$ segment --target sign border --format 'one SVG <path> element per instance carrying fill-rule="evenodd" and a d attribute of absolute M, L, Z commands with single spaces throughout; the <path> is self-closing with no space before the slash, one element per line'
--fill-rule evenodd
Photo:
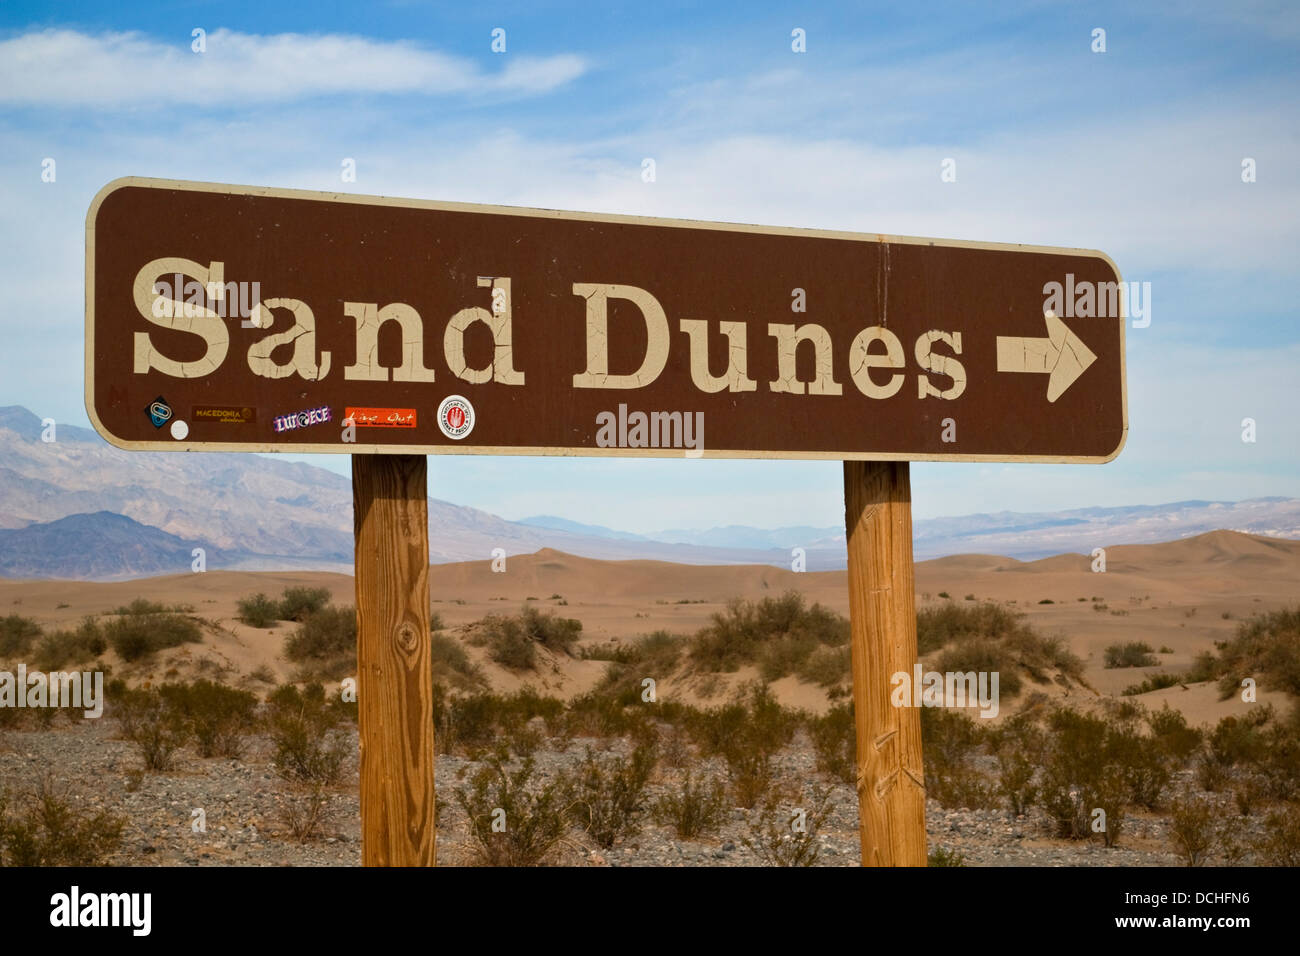
<path fill-rule="evenodd" d="M 783 453 L 747 450 L 705 450 L 699 455 L 687 455 L 682 449 L 652 449 L 567 447 L 382 445 L 338 442 L 326 444 L 223 443 L 220 447 L 185 441 L 126 441 L 107 431 L 94 409 L 94 277 L 95 223 L 100 206 L 114 191 L 129 187 L 152 187 L 195 192 L 337 202 L 388 207 L 640 225 L 894 244 L 1068 255 L 1101 259 L 1112 268 L 1118 282 L 1124 282 L 1117 264 L 1100 250 L 902 236 L 883 234 L 582 212 L 562 210 L 476 204 L 129 176 L 112 180 L 96 193 L 86 216 L 85 331 L 85 408 L 94 429 L 111 445 L 125 450 L 247 453 L 530 456 L 545 457 L 743 459 L 767 460 L 1076 463 L 1099 464 L 1114 460 L 1126 446 L 1129 430 L 1127 398 L 1126 341 L 1127 316 L 1120 316 L 1120 371 L 1122 430 L 1118 446 L 1106 456 L 1074 456 L 812 452 Z"/>

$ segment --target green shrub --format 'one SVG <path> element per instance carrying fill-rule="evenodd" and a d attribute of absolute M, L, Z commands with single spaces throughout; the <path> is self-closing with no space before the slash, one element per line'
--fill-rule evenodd
<path fill-rule="evenodd" d="M 1107 647 L 1104 652 L 1104 667 L 1109 668 L 1148 667 L 1157 665 L 1159 661 L 1154 654 L 1153 648 L 1145 642 L 1128 642 L 1113 644 Z"/>
<path fill-rule="evenodd" d="M 26 654 L 30 649 L 34 640 L 41 635 L 41 630 L 34 620 L 11 614 L 0 619 L 0 658 L 16 657 Z"/>
<path fill-rule="evenodd" d="M 746 834 L 741 837 L 741 842 L 761 859 L 765 865 L 782 867 L 811 866 L 816 863 L 820 848 L 816 837 L 833 809 L 830 799 L 830 788 L 816 788 L 807 806 L 795 806 L 795 798 L 789 795 L 772 792 L 758 809 L 747 816 Z"/>
<path fill-rule="evenodd" d="M 107 641 L 100 627 L 93 618 L 87 617 L 74 631 L 56 631 L 43 635 L 37 643 L 32 658 L 32 664 L 35 669 L 43 671 L 60 671 L 69 666 L 96 660 L 107 650 Z"/>
<path fill-rule="evenodd" d="M 1256 678 L 1263 687 L 1280 690 L 1294 697 L 1300 696 L 1300 607 L 1267 613 L 1241 622 L 1234 637 L 1223 644 L 1211 678 L 1220 678 L 1219 690 L 1221 699 L 1225 699 L 1240 691 L 1242 679 L 1249 677 Z"/>
<path fill-rule="evenodd" d="M 934 662 L 933 669 L 941 673 L 997 673 L 999 677 L 999 696 L 1015 697 L 1024 685 L 1017 671 L 1016 661 L 1003 644 L 983 639 L 972 639 L 963 641 L 943 651 Z"/>
<path fill-rule="evenodd" d="M 1041 803 L 1053 822 L 1058 836 L 1074 839 L 1091 838 L 1098 808 L 1106 813 L 1103 840 L 1108 847 L 1116 845 L 1122 829 L 1126 807 L 1136 794 L 1153 804 L 1169 779 L 1157 748 L 1142 745 L 1128 721 L 1112 722 L 1097 716 L 1061 709 L 1050 715 L 1048 722 L 1050 737 L 1041 775 Z"/>
<path fill-rule="evenodd" d="M 641 829 L 638 817 L 645 804 L 645 791 L 656 762 L 654 743 L 646 741 L 635 747 L 629 756 L 599 759 L 589 747 L 578 777 L 576 800 L 572 808 L 575 822 L 585 830 L 599 846 L 609 848 L 620 840 L 634 835 Z"/>
<path fill-rule="evenodd" d="M 1037 799 L 1038 789 L 1034 781 L 1046 747 L 1046 737 L 1041 729 L 1027 714 L 1019 714 L 1004 721 L 1001 726 L 988 731 L 989 745 L 998 762 L 998 792 L 1006 799 L 1009 811 L 1016 816 L 1024 815 Z"/>
<path fill-rule="evenodd" d="M 922 707 L 919 714 L 923 746 L 923 769 L 927 794 L 945 807 L 983 808 L 995 805 L 995 792 L 975 766 L 972 759 L 982 746 L 985 733 L 978 723 L 960 712 L 936 707 Z"/>
<path fill-rule="evenodd" d="M 331 595 L 329 589 L 300 586 L 285 588 L 278 603 L 276 612 L 278 619 L 302 623 L 310 616 L 322 610 L 329 603 Z"/>
<path fill-rule="evenodd" d="M 736 598 L 729 602 L 725 611 L 714 614 L 710 625 L 698 632 L 690 642 L 690 660 L 701 670 L 716 672 L 733 672 L 743 665 L 757 661 L 764 655 L 764 679 L 772 680 L 795 672 L 802 661 L 820 645 L 836 647 L 847 644 L 849 639 L 848 620 L 817 604 L 807 607 L 801 594 L 791 591 L 778 598 L 768 597 L 756 602 Z"/>
<path fill-rule="evenodd" d="M 488 681 L 481 667 L 473 662 L 461 642 L 448 635 L 437 633 L 431 633 L 430 641 L 431 663 L 434 674 L 438 676 L 446 676 L 457 690 L 470 691 L 482 689 L 488 687 Z"/>
<path fill-rule="evenodd" d="M 279 618 L 279 604 L 262 593 L 258 593 L 251 596 L 237 601 L 238 619 L 246 625 L 259 628 L 271 628 Z"/>
<path fill-rule="evenodd" d="M 146 770 L 163 772 L 171 769 L 177 751 L 190 739 L 191 729 L 183 714 L 177 710 L 172 700 L 164 697 L 158 689 L 128 688 L 120 681 L 115 681 L 110 689 L 114 700 L 113 712 L 124 736 L 136 746 Z"/>
<path fill-rule="evenodd" d="M 966 867 L 965 856 L 958 851 L 951 851 L 943 847 L 938 847 L 928 853 L 927 866 L 932 867 Z"/>
<path fill-rule="evenodd" d="M 306 784 L 333 785 L 341 779 L 346 759 L 352 747 L 339 725 L 343 718 L 343 708 L 333 700 L 327 699 L 321 684 L 309 684 L 302 691 L 288 683 L 272 693 L 267 702 L 267 724 L 274 749 L 273 766 L 280 775 L 290 781 Z"/>
<path fill-rule="evenodd" d="M 797 669 L 797 675 L 802 681 L 830 689 L 847 683 L 851 676 L 851 652 L 849 647 L 819 647 L 806 657 Z"/>
<path fill-rule="evenodd" d="M 856 730 L 854 708 L 850 701 L 833 706 L 826 714 L 810 719 L 809 730 L 816 755 L 817 769 L 843 783 L 854 784 L 857 778 L 856 759 Z"/>
<path fill-rule="evenodd" d="M 189 734 L 195 741 L 200 756 L 237 758 L 243 754 L 247 737 L 256 728 L 258 700 L 254 694 L 204 680 L 198 680 L 191 684 L 163 684 L 158 692 L 176 714 L 187 723 Z"/>
<path fill-rule="evenodd" d="M 1174 766 L 1182 767 L 1201 750 L 1203 738 L 1201 731 L 1197 728 L 1190 727 L 1181 712 L 1173 709 L 1166 703 L 1161 710 L 1149 714 L 1146 719 L 1156 746 L 1170 759 Z"/>
<path fill-rule="evenodd" d="M 1265 834 L 1256 847 L 1261 862 L 1265 865 L 1273 866 L 1300 867 L 1300 806 L 1288 805 L 1269 815 L 1265 823 Z"/>
<path fill-rule="evenodd" d="M 355 609 L 350 606 L 328 607 L 309 615 L 285 641 L 285 657 L 291 661 L 299 664 L 302 679 L 337 680 L 356 673 L 357 625 Z"/>
<path fill-rule="evenodd" d="M 536 866 L 548 862 L 567 831 L 567 822 L 573 800 L 574 782 L 563 774 L 540 788 L 532 783 L 536 764 L 527 757 L 515 771 L 508 771 L 503 754 L 492 755 L 473 778 L 471 790 L 457 789 L 456 799 L 468 818 L 475 862 L 488 866 Z"/>
<path fill-rule="evenodd" d="M 120 845 L 126 819 L 104 810 L 90 814 L 74 808 L 64 794 L 57 790 L 48 776 L 30 793 L 15 801 L 6 791 L 0 791 L 0 866 L 46 867 L 57 866 L 101 866 Z"/>
<path fill-rule="evenodd" d="M 1170 808 L 1170 837 L 1176 851 L 1186 866 L 1195 867 L 1205 865 L 1216 842 L 1216 830 L 1214 824 L 1215 811 L 1207 801 L 1196 799 L 1174 800 Z"/>
<path fill-rule="evenodd" d="M 490 659 L 510 670 L 519 671 L 531 670 L 535 668 L 537 659 L 536 644 L 529 636 L 518 619 L 500 616 L 490 616 L 484 620 Z"/>
<path fill-rule="evenodd" d="M 104 624 L 104 633 L 109 645 L 126 663 L 147 659 L 160 650 L 202 640 L 202 634 L 197 622 L 183 614 L 172 611 L 159 610 L 159 606 L 138 600 L 126 608 L 119 609 L 119 614 Z"/>
<path fill-rule="evenodd" d="M 688 770 L 679 789 L 671 790 L 656 801 L 651 812 L 657 823 L 672 827 L 679 839 L 690 840 L 718 830 L 724 822 L 727 811 L 725 786 L 717 779 L 695 779 Z"/>

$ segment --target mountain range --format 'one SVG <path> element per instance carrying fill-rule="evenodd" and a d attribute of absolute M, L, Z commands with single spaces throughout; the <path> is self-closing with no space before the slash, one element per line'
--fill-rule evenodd
<path fill-rule="evenodd" d="M 117 579 L 189 571 L 194 548 L 203 548 L 208 569 L 315 569 L 351 572 L 353 556 L 352 495 L 349 479 L 313 465 L 244 453 L 200 454 L 129 452 L 111 446 L 90 429 L 58 424 L 48 437 L 39 417 L 21 406 L 0 407 L 0 576 L 15 578 Z M 550 515 L 510 521 L 480 510 L 430 498 L 430 550 L 433 563 L 488 559 L 497 547 L 511 556 L 547 548 L 599 559 L 653 559 L 689 564 L 767 564 L 790 567 L 792 548 L 805 549 L 807 570 L 833 570 L 845 567 L 845 533 L 841 527 L 758 528 L 742 526 L 636 534 Z M 913 526 L 916 559 L 975 552 L 1030 559 L 1066 552 L 1088 553 L 1093 547 L 1173 540 L 1221 528 L 1280 537 L 1300 537 L 1300 498 L 1260 498 L 1237 502 L 1190 501 L 1164 505 L 1082 509 L 1044 514 L 1002 513 L 919 520 Z"/>

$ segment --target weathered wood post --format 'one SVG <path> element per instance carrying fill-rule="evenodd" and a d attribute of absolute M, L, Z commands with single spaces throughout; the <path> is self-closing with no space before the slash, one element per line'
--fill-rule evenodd
<path fill-rule="evenodd" d="M 356 608 L 358 627 L 358 691 L 360 746 L 360 801 L 362 824 L 362 864 L 368 866 L 431 866 L 435 864 L 434 765 L 428 583 L 427 460 L 422 455 L 358 454 L 352 456 L 354 507 Z"/>
<path fill-rule="evenodd" d="M 909 462 L 844 461 L 844 472 L 852 660 L 862 866 L 925 866 L 927 861 L 924 794 L 919 711 L 913 706 L 895 707 L 890 702 L 890 676 L 901 671 L 911 676 L 917 658 Z"/>

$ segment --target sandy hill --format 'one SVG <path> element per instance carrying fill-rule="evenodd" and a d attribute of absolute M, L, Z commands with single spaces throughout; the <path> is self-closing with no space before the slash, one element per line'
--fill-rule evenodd
<path fill-rule="evenodd" d="M 932 606 L 944 601 L 989 600 L 1012 605 L 1042 632 L 1061 635 L 1086 664 L 1086 679 L 1101 694 L 1116 695 L 1151 672 L 1186 670 L 1196 655 L 1233 634 L 1240 620 L 1261 611 L 1300 604 L 1300 542 L 1222 531 L 1158 545 L 1117 546 L 1107 550 L 1107 573 L 1092 573 L 1089 557 L 1068 554 L 1026 563 L 992 555 L 966 555 L 917 563 L 917 606 Z M 538 607 L 583 621 L 583 643 L 623 642 L 659 630 L 692 635 L 735 597 L 757 599 L 794 589 L 840 613 L 848 614 L 845 571 L 799 573 L 762 565 L 698 566 L 647 560 L 606 561 L 545 549 L 507 559 L 505 572 L 493 572 L 489 561 L 436 565 L 430 569 L 431 604 L 453 636 L 488 614 L 514 613 L 531 598 Z M 153 679 L 191 675 L 204 659 L 214 660 L 231 681 L 265 666 L 280 680 L 291 676 L 294 668 L 280 653 L 292 623 L 256 630 L 237 621 L 237 600 L 258 591 L 277 596 L 286 586 L 309 585 L 328 588 L 336 604 L 353 603 L 352 577 L 321 572 L 207 572 L 120 582 L 0 581 L 0 612 L 26 615 L 47 628 L 72 627 L 85 615 L 101 615 L 138 597 L 170 605 L 188 605 L 205 623 L 205 643 L 164 652 L 153 666 L 136 672 L 107 658 L 122 673 Z M 1243 706 L 1234 700 L 1219 702 L 1212 688 L 1174 688 L 1147 695 L 1151 703 L 1169 702 L 1196 720 L 1214 720 Z M 564 658 L 533 681 L 558 694 L 580 693 L 600 677 L 602 664 Z M 1125 641 L 1145 641 L 1161 653 L 1159 668 L 1113 670 L 1102 666 L 1105 647 Z M 821 692 L 788 678 L 775 686 L 785 701 L 819 710 L 827 704 Z M 529 681 L 486 662 L 480 649 L 470 649 L 499 688 L 509 689 Z"/>

